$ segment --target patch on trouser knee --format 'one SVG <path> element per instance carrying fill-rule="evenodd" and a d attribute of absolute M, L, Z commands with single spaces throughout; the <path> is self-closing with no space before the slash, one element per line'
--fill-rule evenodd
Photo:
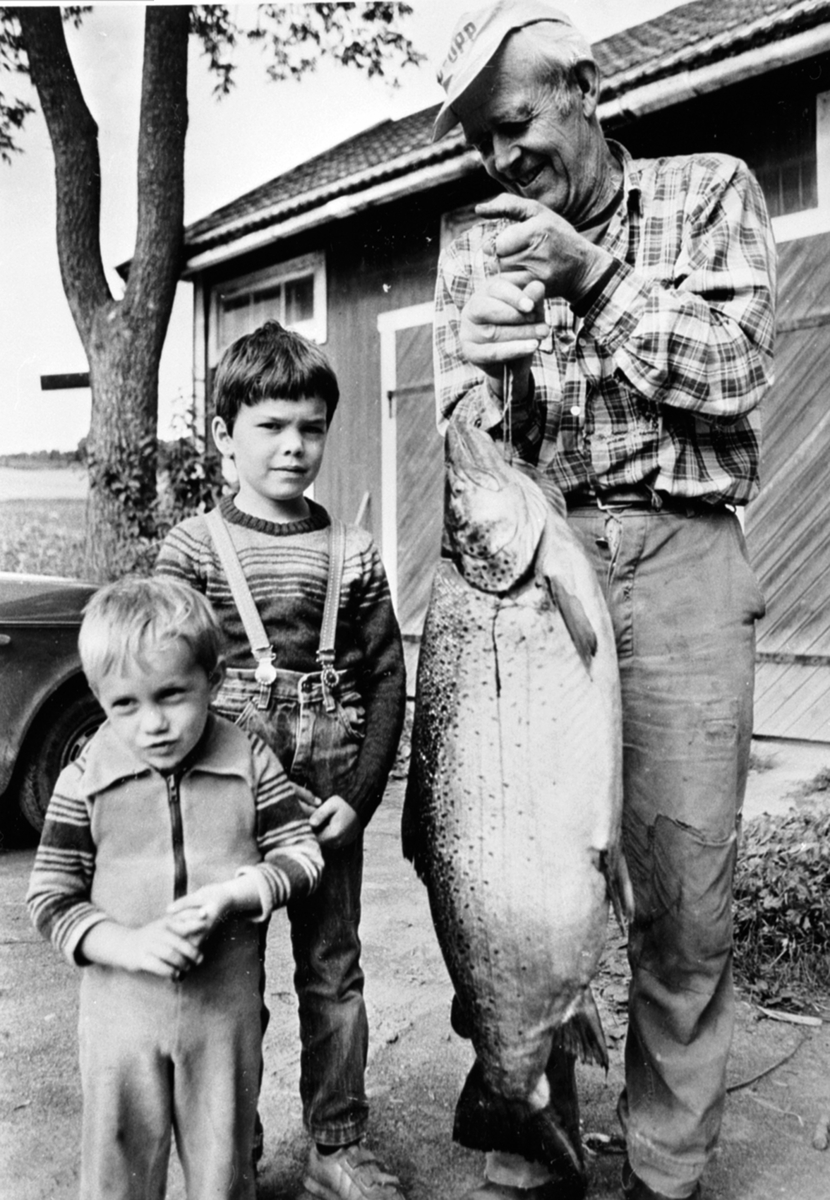
<path fill-rule="evenodd" d="M 716 988 L 732 946 L 732 887 L 737 841 L 736 832 L 716 836 L 662 815 L 648 826 L 635 814 L 626 815 L 625 852 L 635 894 L 635 916 L 631 948 L 632 966 L 650 972 L 672 992 L 687 990 L 709 993 Z"/>

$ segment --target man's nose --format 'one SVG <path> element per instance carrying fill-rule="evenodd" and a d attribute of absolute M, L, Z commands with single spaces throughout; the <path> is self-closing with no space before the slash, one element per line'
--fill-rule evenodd
<path fill-rule="evenodd" d="M 497 171 L 501 173 L 509 169 L 520 156 L 521 151 L 513 140 L 495 132 L 492 143 L 492 153 L 494 166 Z"/>

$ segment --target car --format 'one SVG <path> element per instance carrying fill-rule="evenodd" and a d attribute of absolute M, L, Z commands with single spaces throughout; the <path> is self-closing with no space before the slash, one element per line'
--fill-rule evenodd
<path fill-rule="evenodd" d="M 0 793 L 4 825 L 41 831 L 46 809 L 60 770 L 78 755 L 105 717 L 83 675 L 76 645 L 84 606 L 98 585 L 74 579 L 0 572 Z"/>

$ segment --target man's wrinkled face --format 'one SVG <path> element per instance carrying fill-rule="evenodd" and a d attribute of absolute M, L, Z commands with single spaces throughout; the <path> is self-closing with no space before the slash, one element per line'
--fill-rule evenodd
<path fill-rule="evenodd" d="M 548 69 L 527 54 L 523 33 L 510 36 L 492 68 L 484 71 L 455 106 L 468 142 L 478 151 L 488 174 L 510 192 L 539 202 L 575 224 L 589 212 L 597 191 L 597 128 L 587 120 L 585 99 L 580 91 L 566 94 L 551 84 Z"/>

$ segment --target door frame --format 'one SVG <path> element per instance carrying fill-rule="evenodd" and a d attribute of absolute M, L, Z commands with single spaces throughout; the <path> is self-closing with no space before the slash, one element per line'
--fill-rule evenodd
<path fill-rule="evenodd" d="M 377 324 L 380 340 L 381 476 L 382 512 L 381 529 L 381 551 L 393 603 L 397 611 L 398 591 L 397 471 L 397 419 L 395 399 L 397 380 L 397 331 L 433 323 L 434 303 L 430 301 L 378 314 Z"/>

